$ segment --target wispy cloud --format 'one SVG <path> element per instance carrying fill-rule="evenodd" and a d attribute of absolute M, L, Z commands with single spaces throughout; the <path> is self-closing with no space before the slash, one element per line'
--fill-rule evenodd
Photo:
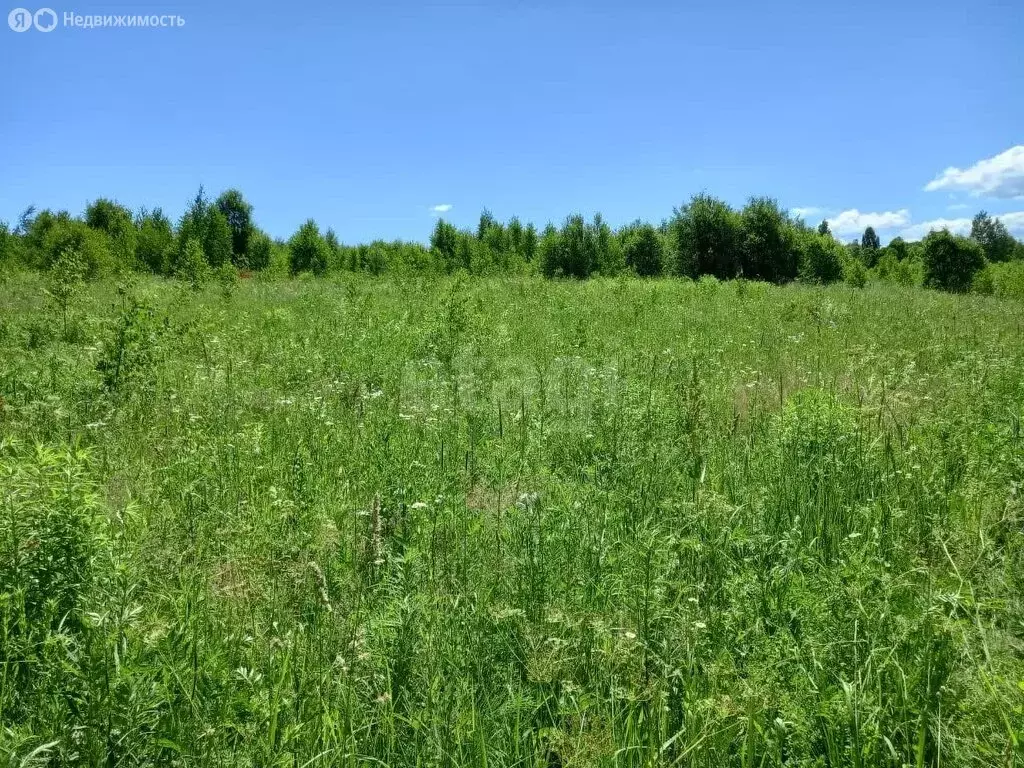
<path fill-rule="evenodd" d="M 861 234 L 869 226 L 877 230 L 885 230 L 905 226 L 910 223 L 910 212 L 906 209 L 901 209 L 897 211 L 873 212 L 861 212 L 856 209 L 848 209 L 829 219 L 829 226 L 834 235 L 841 237 Z"/>
<path fill-rule="evenodd" d="M 824 211 L 822 208 L 813 206 L 809 206 L 805 207 L 795 207 L 790 209 L 790 215 L 806 220 L 813 217 L 819 217 Z"/>
<path fill-rule="evenodd" d="M 969 205 L 965 203 L 959 203 L 955 204 L 951 204 L 947 206 L 947 210 L 953 211 L 956 210 L 963 210 L 969 208 Z"/>
<path fill-rule="evenodd" d="M 924 187 L 925 191 L 934 191 L 944 189 L 968 191 L 972 196 L 984 196 L 1003 199 L 1024 198 L 1024 145 L 1017 145 L 993 157 L 981 160 L 965 170 L 950 166 Z"/>
<path fill-rule="evenodd" d="M 445 203 L 431 206 L 430 210 L 434 215 L 438 215 L 449 212 L 453 206 L 450 204 Z"/>

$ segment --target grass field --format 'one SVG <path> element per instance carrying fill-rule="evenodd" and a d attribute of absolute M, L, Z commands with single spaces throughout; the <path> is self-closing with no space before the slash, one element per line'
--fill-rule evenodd
<path fill-rule="evenodd" d="M 17 275 L 0 286 L 0 754 L 6 765 L 417 766 L 1012 766 L 1024 760 L 1024 304 L 872 285 L 865 290 L 686 281 L 485 279 L 245 280 L 231 293 L 148 279 L 117 291 L 113 283 L 93 284 L 70 308 L 67 325 L 44 300 L 41 278 Z"/>

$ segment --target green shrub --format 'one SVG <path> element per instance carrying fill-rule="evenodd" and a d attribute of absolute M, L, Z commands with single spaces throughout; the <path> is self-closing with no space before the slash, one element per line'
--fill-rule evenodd
<path fill-rule="evenodd" d="M 992 280 L 993 293 L 1000 297 L 1019 300 L 1024 300 L 1024 261 L 1015 260 L 1007 262 L 990 264 L 986 269 Z"/>
<path fill-rule="evenodd" d="M 330 249 L 321 234 L 315 221 L 307 220 L 288 243 L 290 254 L 290 271 L 294 275 L 304 272 L 310 272 L 320 275 L 326 272 L 330 256 Z"/>
<path fill-rule="evenodd" d="M 81 286 L 86 270 L 85 265 L 76 252 L 72 250 L 67 250 L 60 254 L 49 270 L 47 287 L 45 289 L 46 294 L 59 316 L 62 328 L 63 337 L 67 340 L 69 336 L 69 319 L 72 303 Z"/>
<path fill-rule="evenodd" d="M 25 238 L 31 266 L 47 271 L 64 252 L 74 251 L 85 265 L 86 278 L 94 279 L 110 273 L 113 269 L 114 263 L 111 253 L 111 238 L 102 230 L 91 228 L 81 221 L 70 217 L 67 213 L 52 214 L 44 210 L 33 222 L 30 232 Z"/>
<path fill-rule="evenodd" d="M 673 253 L 671 268 L 672 273 L 679 276 L 696 277 L 703 274 L 709 274 L 721 279 L 729 279 L 737 276 L 740 270 L 742 235 L 741 216 L 722 201 L 705 194 L 700 194 L 693 197 L 687 205 L 675 210 L 672 220 L 668 223 L 668 237 Z"/>
<path fill-rule="evenodd" d="M 175 273 L 178 278 L 186 282 L 195 290 L 200 290 L 209 280 L 211 276 L 211 269 L 207 262 L 200 242 L 195 238 L 190 238 L 186 243 L 178 262 Z"/>
<path fill-rule="evenodd" d="M 846 283 L 857 288 L 865 288 L 868 278 L 868 272 L 867 268 L 859 258 L 847 256 L 844 261 L 843 266 L 843 278 Z"/>
<path fill-rule="evenodd" d="M 261 231 L 254 231 L 249 240 L 248 263 L 248 268 L 256 271 L 267 269 L 271 263 L 271 257 L 273 244 L 271 238 L 265 233 Z"/>
<path fill-rule="evenodd" d="M 156 362 L 159 341 L 164 329 L 157 320 L 155 311 L 151 306 L 135 297 L 128 296 L 120 317 L 102 343 L 96 367 L 101 376 L 104 387 L 109 393 L 127 389 L 131 383 L 147 381 Z"/>
<path fill-rule="evenodd" d="M 806 281 L 825 284 L 840 281 L 843 276 L 842 262 L 843 254 L 842 246 L 829 235 L 822 235 L 811 231 L 803 233 L 800 238 L 801 254 L 800 277 Z"/>
<path fill-rule="evenodd" d="M 214 276 L 224 298 L 230 298 L 237 287 L 239 276 L 238 270 L 231 261 L 226 261 L 219 266 L 215 271 Z"/>
<path fill-rule="evenodd" d="M 155 274 L 165 274 L 170 270 L 175 254 L 174 232 L 170 221 L 159 208 L 150 213 L 142 212 L 137 220 L 138 232 L 136 251 L 136 256 L 139 262 Z"/>
<path fill-rule="evenodd" d="M 80 608 L 83 595 L 91 583 L 93 562 L 100 540 L 98 499 L 88 474 L 87 454 L 71 448 L 28 448 L 15 443 L 0 443 L 0 490 L 4 512 L 0 517 L 0 609 L 5 614 L 0 623 L 0 631 L 25 633 L 48 632 Z M 7 644 L 0 641 L 0 655 L 6 655 Z"/>
<path fill-rule="evenodd" d="M 960 293 L 968 291 L 977 272 L 985 266 L 985 257 L 981 246 L 968 238 L 951 234 L 948 230 L 932 231 L 923 241 L 924 251 L 925 286 Z"/>
<path fill-rule="evenodd" d="M 993 295 L 995 292 L 995 276 L 992 263 L 987 265 L 975 273 L 971 287 L 971 292 L 982 295 Z"/>
<path fill-rule="evenodd" d="M 625 264 L 638 275 L 644 277 L 658 277 L 664 272 L 665 258 L 664 244 L 661 236 L 654 227 L 649 224 L 638 221 L 622 230 L 619 235 L 621 243 L 621 248 Z"/>

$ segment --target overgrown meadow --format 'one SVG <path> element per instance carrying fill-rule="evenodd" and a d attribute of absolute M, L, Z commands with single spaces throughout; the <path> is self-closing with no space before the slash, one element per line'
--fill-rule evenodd
<path fill-rule="evenodd" d="M 0 749 L 4 765 L 357 766 L 1010 766 L 1022 763 L 1024 708 L 1024 305 L 1009 300 L 873 284 L 866 288 L 598 278 L 585 283 L 523 278 L 367 278 L 226 281 L 197 290 L 158 278 L 93 283 L 65 295 L 38 275 L 16 274 L 0 285 Z"/>

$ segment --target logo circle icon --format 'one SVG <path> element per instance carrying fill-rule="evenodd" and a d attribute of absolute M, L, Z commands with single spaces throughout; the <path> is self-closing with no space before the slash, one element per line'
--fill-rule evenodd
<path fill-rule="evenodd" d="M 57 25 L 57 16 L 53 9 L 47 8 L 41 8 L 34 13 L 33 21 L 35 28 L 41 32 L 51 32 Z"/>
<path fill-rule="evenodd" d="M 33 16 L 32 12 L 24 8 L 15 8 L 8 13 L 8 23 L 10 28 L 16 32 L 24 32 L 31 28 L 33 24 Z"/>

